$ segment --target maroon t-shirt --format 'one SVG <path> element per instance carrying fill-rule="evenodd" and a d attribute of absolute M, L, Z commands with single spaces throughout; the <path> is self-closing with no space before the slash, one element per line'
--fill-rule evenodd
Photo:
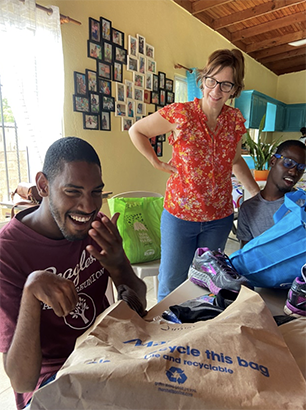
<path fill-rule="evenodd" d="M 73 281 L 79 296 L 79 301 L 74 311 L 64 318 L 57 317 L 49 306 L 42 304 L 41 327 L 42 366 L 37 388 L 54 373 L 58 371 L 72 351 L 77 338 L 92 325 L 97 316 L 109 305 L 105 294 L 108 278 L 108 273 L 95 258 L 86 251 L 86 245 L 91 244 L 98 246 L 89 236 L 83 241 L 53 240 L 42 236 L 26 226 L 15 217 L 0 231 L 0 352 L 8 352 L 15 330 L 23 288 L 28 275 L 35 270 L 45 270 Z M 32 393 L 16 394 L 17 409 L 22 409 L 31 397 Z"/>

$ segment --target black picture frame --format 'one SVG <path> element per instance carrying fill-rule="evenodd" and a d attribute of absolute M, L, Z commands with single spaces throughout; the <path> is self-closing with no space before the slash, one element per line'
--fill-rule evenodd
<path fill-rule="evenodd" d="M 118 82 L 123 82 L 123 64 L 118 62 L 114 62 L 113 65 L 113 81 Z"/>
<path fill-rule="evenodd" d="M 164 72 L 158 71 L 159 85 L 159 89 L 163 89 L 163 90 L 165 89 L 166 81 L 166 74 Z"/>
<path fill-rule="evenodd" d="M 173 80 L 172 80 L 168 78 L 166 78 L 165 89 L 168 91 L 173 92 Z"/>
<path fill-rule="evenodd" d="M 90 111 L 89 99 L 87 96 L 73 95 L 73 110 L 77 112 L 83 112 L 89 113 Z"/>
<path fill-rule="evenodd" d="M 159 141 L 157 141 L 155 147 L 157 157 L 162 157 L 163 155 L 163 143 Z"/>
<path fill-rule="evenodd" d="M 88 92 L 97 92 L 98 90 L 98 79 L 97 72 L 89 69 L 86 69 L 86 78 L 88 90 Z"/>
<path fill-rule="evenodd" d="M 89 93 L 89 99 L 90 109 L 90 113 L 95 114 L 99 114 L 101 110 L 100 109 L 100 97 L 99 93 L 95 92 L 97 93 Z"/>
<path fill-rule="evenodd" d="M 101 40 L 112 41 L 112 36 L 111 38 L 112 32 L 112 22 L 109 20 L 103 17 L 100 17 L 101 35 Z"/>
<path fill-rule="evenodd" d="M 112 43 L 107 41 L 103 41 L 102 46 L 102 58 L 103 62 L 110 63 L 110 64 L 113 63 L 114 59 L 114 54 L 113 45 Z"/>
<path fill-rule="evenodd" d="M 101 98 L 101 111 L 105 111 L 114 112 L 115 110 L 115 98 L 110 96 L 104 95 L 102 95 Z"/>
<path fill-rule="evenodd" d="M 112 78 L 112 64 L 104 62 L 97 60 L 97 72 L 98 76 L 104 78 L 108 80 L 111 80 Z"/>
<path fill-rule="evenodd" d="M 160 135 L 159 135 L 155 138 L 157 138 L 157 141 L 161 142 L 165 142 L 166 140 L 166 134 L 162 134 Z"/>
<path fill-rule="evenodd" d="M 119 46 L 124 47 L 124 33 L 121 31 L 115 28 L 112 28 L 112 40 L 113 44 L 115 44 Z"/>
<path fill-rule="evenodd" d="M 153 74 L 153 80 L 152 91 L 157 92 L 158 92 L 159 88 L 159 78 L 157 74 Z"/>
<path fill-rule="evenodd" d="M 138 54 L 141 54 L 145 56 L 146 52 L 146 41 L 145 37 L 139 34 L 136 35 L 136 36 L 138 40 Z"/>
<path fill-rule="evenodd" d="M 159 105 L 159 97 L 160 99 L 159 91 L 152 91 L 151 94 L 151 103 L 157 105 Z"/>
<path fill-rule="evenodd" d="M 100 130 L 105 131 L 111 131 L 111 115 L 110 111 L 102 111 L 100 117 Z"/>
<path fill-rule="evenodd" d="M 110 96 L 112 95 L 112 81 L 101 77 L 98 77 L 98 92 L 105 95 Z"/>
<path fill-rule="evenodd" d="M 127 50 L 124 48 L 117 45 L 114 45 L 114 62 L 118 62 L 121 63 L 125 65 L 127 65 Z"/>
<path fill-rule="evenodd" d="M 100 21 L 97 20 L 93 18 L 89 17 L 89 39 L 98 43 L 101 41 L 101 30 Z"/>
<path fill-rule="evenodd" d="M 166 104 L 170 104 L 174 103 L 175 97 L 175 96 L 174 92 L 168 91 L 166 91 Z"/>
<path fill-rule="evenodd" d="M 87 55 L 90 59 L 91 58 L 98 60 L 102 60 L 102 47 L 99 43 L 89 40 L 87 42 Z"/>
<path fill-rule="evenodd" d="M 86 74 L 84 73 L 74 71 L 74 81 L 75 95 L 84 96 L 85 96 L 88 94 L 87 83 Z"/>
<path fill-rule="evenodd" d="M 92 130 L 99 130 L 99 115 L 90 113 L 91 114 L 83 113 L 83 129 Z"/>
<path fill-rule="evenodd" d="M 160 89 L 159 92 L 159 105 L 164 106 L 166 105 L 166 90 L 162 89 Z"/>

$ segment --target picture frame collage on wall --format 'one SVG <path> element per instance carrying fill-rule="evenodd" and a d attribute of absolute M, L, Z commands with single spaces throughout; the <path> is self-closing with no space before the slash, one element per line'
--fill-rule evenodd
<path fill-rule="evenodd" d="M 111 131 L 111 113 L 114 112 L 115 117 L 121 117 L 121 131 L 127 131 L 134 122 L 147 115 L 147 105 L 154 104 L 156 110 L 174 101 L 173 80 L 167 77 L 165 72 L 157 71 L 154 46 L 146 42 L 146 38 L 140 34 L 127 36 L 127 46 L 125 42 L 125 33 L 112 26 L 112 22 L 104 17 L 97 19 L 89 17 L 89 37 L 87 43 L 87 57 L 96 60 L 96 70 L 86 69 L 84 73 L 74 71 L 74 84 L 75 92 L 73 96 L 73 110 L 83 113 L 83 129 L 94 130 Z M 154 145 L 156 152 L 160 142 L 158 153 L 162 152 L 163 138 L 157 138 Z M 127 72 L 132 72 L 132 80 L 124 79 L 124 64 Z"/>

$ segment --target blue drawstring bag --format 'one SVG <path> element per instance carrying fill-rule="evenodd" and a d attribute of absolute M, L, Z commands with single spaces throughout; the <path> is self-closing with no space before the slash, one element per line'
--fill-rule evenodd
<path fill-rule="evenodd" d="M 251 284 L 256 287 L 273 288 L 289 288 L 296 277 L 300 276 L 301 268 L 306 262 L 306 192 L 300 189 L 296 191 L 286 193 L 284 199 L 284 203 L 273 216 L 275 224 L 269 229 L 257 237 L 248 242 L 243 248 L 233 253 L 229 257 L 234 267 L 238 273 L 247 277 Z"/>

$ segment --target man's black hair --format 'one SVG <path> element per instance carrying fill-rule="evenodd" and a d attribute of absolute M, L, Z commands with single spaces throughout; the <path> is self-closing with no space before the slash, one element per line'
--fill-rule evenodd
<path fill-rule="evenodd" d="M 306 127 L 302 127 L 300 130 L 300 131 L 302 135 L 302 136 L 306 135 Z"/>
<path fill-rule="evenodd" d="M 48 149 L 46 153 L 42 171 L 50 182 L 60 173 L 62 169 L 62 165 L 67 162 L 84 161 L 84 162 L 97 164 L 101 168 L 101 164 L 98 156 L 95 150 L 89 143 L 82 139 L 75 137 L 64 137 L 54 142 Z"/>
<path fill-rule="evenodd" d="M 277 147 L 277 149 L 275 153 L 280 154 L 287 149 L 288 149 L 292 146 L 300 147 L 302 149 L 306 150 L 306 145 L 301 142 L 302 141 L 296 140 L 287 140 L 283 142 Z"/>

